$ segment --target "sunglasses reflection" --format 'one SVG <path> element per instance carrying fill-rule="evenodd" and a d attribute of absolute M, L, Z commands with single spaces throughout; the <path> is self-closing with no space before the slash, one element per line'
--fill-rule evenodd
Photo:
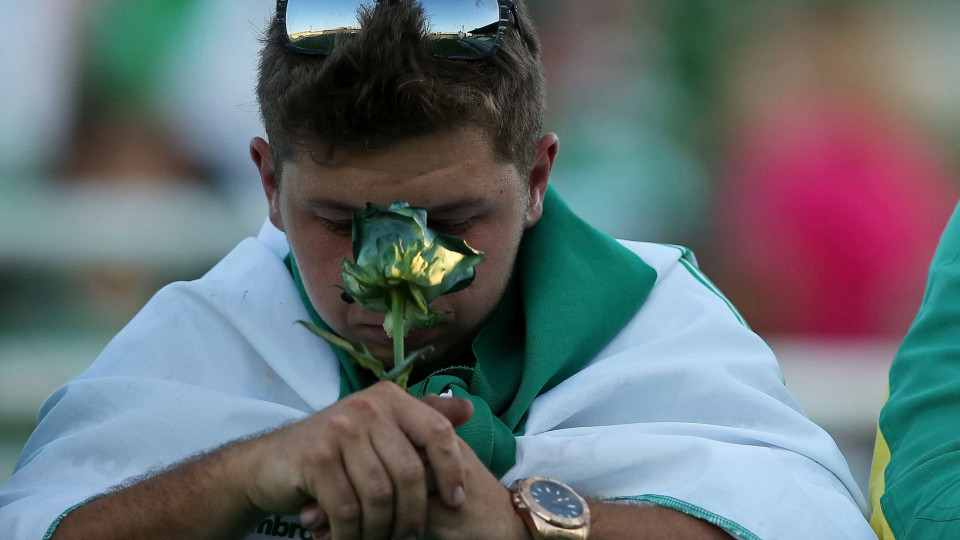
<path fill-rule="evenodd" d="M 419 0 L 427 20 L 427 45 L 433 53 L 441 56 L 488 55 L 495 51 L 499 34 L 504 23 L 501 19 L 500 3 L 492 0 Z M 304 50 L 330 53 L 343 38 L 355 35 L 361 31 L 360 14 L 383 5 L 380 1 L 365 1 L 347 0 L 320 2 L 309 0 L 291 0 L 286 7 L 286 29 L 290 42 L 296 47 Z"/>

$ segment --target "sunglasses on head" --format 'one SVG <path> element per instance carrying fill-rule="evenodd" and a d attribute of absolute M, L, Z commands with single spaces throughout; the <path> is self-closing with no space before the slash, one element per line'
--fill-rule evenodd
<path fill-rule="evenodd" d="M 473 60 L 486 58 L 495 54 L 501 46 L 508 28 L 511 12 L 522 36 L 523 32 L 513 0 L 277 0 L 277 22 L 281 27 L 286 46 L 295 52 L 317 55 L 329 55 L 340 38 L 357 34 L 361 30 L 358 15 L 361 8 L 376 10 L 385 7 L 394 1 L 416 1 L 422 5 L 427 20 L 428 30 L 426 47 L 435 56 L 451 59 Z"/>

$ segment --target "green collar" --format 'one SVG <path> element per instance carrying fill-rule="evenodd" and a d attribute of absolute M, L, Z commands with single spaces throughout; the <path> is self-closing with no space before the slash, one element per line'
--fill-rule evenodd
<path fill-rule="evenodd" d="M 646 299 L 656 280 L 656 272 L 639 258 L 612 238 L 596 230 L 576 216 L 551 186 L 545 199 L 543 216 L 537 225 L 526 232 L 519 251 L 516 273 L 495 314 L 474 338 L 473 351 L 477 360 L 476 367 L 454 367 L 440 370 L 410 388 L 415 397 L 451 389 L 455 396 L 470 399 L 475 407 L 474 417 L 457 431 L 496 475 L 501 476 L 515 463 L 515 436 L 522 434 L 526 414 L 534 399 L 579 371 L 603 349 L 634 315 Z M 369 386 L 374 380 L 350 361 L 346 354 L 334 347 L 341 366 L 341 398 Z M 329 329 L 310 304 L 291 253 L 286 260 L 305 305 L 314 323 Z"/>

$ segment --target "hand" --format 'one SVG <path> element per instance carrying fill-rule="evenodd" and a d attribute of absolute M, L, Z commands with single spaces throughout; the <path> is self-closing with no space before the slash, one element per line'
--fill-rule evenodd
<path fill-rule="evenodd" d="M 507 540 L 531 540 L 525 524 L 513 508 L 510 492 L 489 471 L 465 442 L 458 438 L 460 453 L 464 460 L 466 483 L 470 496 L 466 504 L 454 509 L 445 504 L 438 496 L 430 496 L 426 531 L 427 537 L 448 540 L 490 539 Z M 329 516 L 315 505 L 308 505 L 301 514 L 301 522 L 310 529 L 314 538 L 321 540 L 329 538 Z M 421 400 L 446 415 L 450 415 L 451 399 L 428 395 Z"/>
<path fill-rule="evenodd" d="M 430 537 L 446 540 L 482 540 L 494 538 L 500 540 L 531 540 L 530 533 L 522 519 L 513 507 L 510 491 L 489 471 L 465 442 L 459 440 L 461 454 L 464 460 L 466 482 L 469 487 L 470 497 L 466 504 L 456 508 L 452 508 L 446 505 L 437 497 L 431 497 L 429 501 L 427 532 Z"/>
<path fill-rule="evenodd" d="M 465 399 L 442 399 L 445 403 L 435 408 L 414 398 L 392 383 L 380 383 L 368 389 L 349 396 L 307 419 L 237 446 L 244 456 L 244 469 L 248 471 L 246 487 L 250 502 L 265 513 L 293 514 L 312 501 L 328 518 L 333 540 L 419 537 L 426 528 L 428 498 L 428 469 L 434 474 L 439 497 L 438 503 L 455 508 L 465 504 L 467 479 L 461 442 L 453 430 L 472 416 L 472 405 Z M 425 453 L 426 467 L 417 449 Z M 304 523 L 305 528 L 314 528 L 314 523 Z"/>

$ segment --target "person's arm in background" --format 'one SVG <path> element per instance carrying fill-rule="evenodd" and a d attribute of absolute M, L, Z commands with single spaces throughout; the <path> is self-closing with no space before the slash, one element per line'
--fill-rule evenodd
<path fill-rule="evenodd" d="M 870 489 L 872 507 L 871 526 L 882 539 L 929 538 L 960 538 L 960 206 L 944 232 L 930 268 L 928 282 L 922 305 L 892 364 L 889 380 L 889 397 L 881 412 Z"/>

